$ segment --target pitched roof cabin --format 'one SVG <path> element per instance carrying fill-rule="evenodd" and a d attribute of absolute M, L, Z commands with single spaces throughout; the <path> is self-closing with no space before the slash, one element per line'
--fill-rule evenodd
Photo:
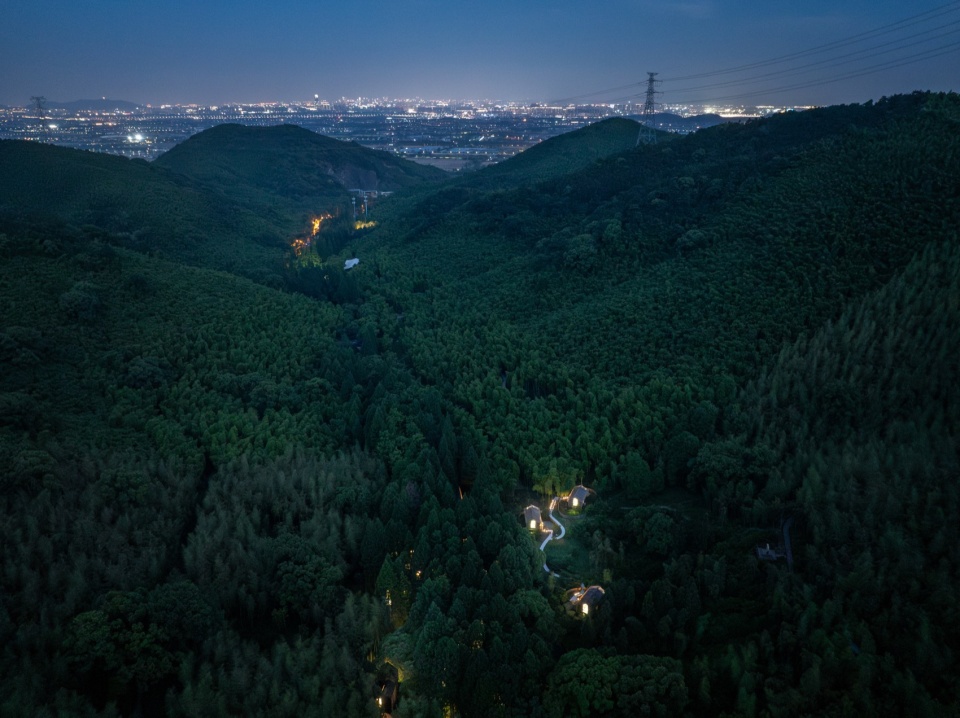
<path fill-rule="evenodd" d="M 568 495 L 567 500 L 569 507 L 573 509 L 578 509 L 583 507 L 589 495 L 590 490 L 581 484 L 579 484 L 573 488 Z"/>
<path fill-rule="evenodd" d="M 598 585 L 593 585 L 589 587 L 583 587 L 582 584 L 580 589 L 573 592 L 568 602 L 571 608 L 578 612 L 581 616 L 588 616 L 593 609 L 599 604 L 605 593 L 604 589 Z"/>
<path fill-rule="evenodd" d="M 524 509 L 524 524 L 530 531 L 539 532 L 543 530 L 543 523 L 540 509 L 535 505 L 530 505 Z"/>
<path fill-rule="evenodd" d="M 398 683 L 392 679 L 387 679 L 383 684 L 378 694 L 377 699 L 378 707 L 382 715 L 390 715 L 398 703 Z"/>
<path fill-rule="evenodd" d="M 588 587 L 579 602 L 581 612 L 584 616 L 589 615 L 590 610 L 598 605 L 605 593 L 602 587 L 596 585 Z"/>

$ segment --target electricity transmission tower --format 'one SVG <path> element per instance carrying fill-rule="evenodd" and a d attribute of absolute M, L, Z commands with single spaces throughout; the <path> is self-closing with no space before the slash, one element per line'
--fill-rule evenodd
<path fill-rule="evenodd" d="M 655 130 L 653 125 L 656 112 L 656 95 L 660 94 L 654 87 L 662 81 L 654 79 L 658 73 L 652 72 L 648 72 L 647 87 L 644 106 L 641 115 L 641 128 L 637 140 L 637 146 L 641 143 L 648 144 L 656 144 L 657 140 Z"/>
<path fill-rule="evenodd" d="M 37 116 L 39 125 L 41 132 L 45 132 L 46 128 L 46 100 L 45 96 L 32 96 L 31 101 Z"/>

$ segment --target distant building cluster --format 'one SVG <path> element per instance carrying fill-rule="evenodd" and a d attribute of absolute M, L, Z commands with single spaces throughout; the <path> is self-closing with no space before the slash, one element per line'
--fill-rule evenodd
<path fill-rule="evenodd" d="M 0 107 L 0 139 L 29 139 L 82 149 L 151 160 L 196 133 L 222 123 L 257 125 L 295 124 L 330 137 L 390 152 L 419 162 L 454 171 L 498 162 L 546 139 L 612 116 L 636 117 L 642 108 L 634 104 L 577 104 L 561 105 L 483 101 L 442 101 L 355 98 L 286 103 L 276 102 L 203 106 L 195 105 L 139 105 L 105 100 L 49 105 L 41 113 L 34 107 Z M 761 116 L 790 108 L 666 106 L 656 125 L 665 131 L 690 132 L 702 125 L 684 120 L 700 114 L 711 114 L 721 121 Z"/>

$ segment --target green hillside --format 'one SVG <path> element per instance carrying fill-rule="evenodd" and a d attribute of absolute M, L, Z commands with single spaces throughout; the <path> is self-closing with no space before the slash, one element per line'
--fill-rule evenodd
<path fill-rule="evenodd" d="M 315 239 L 315 262 L 289 262 L 270 288 L 247 278 L 255 253 L 238 249 L 233 273 L 221 272 L 224 242 L 260 246 L 244 231 L 220 234 L 225 212 L 283 231 L 337 192 L 323 163 L 354 151 L 288 127 L 250 132 L 230 126 L 196 137 L 156 166 L 15 143 L 1 145 L 0 246 L 0 712 L 4 715 L 382 715 L 375 700 L 390 677 L 401 681 L 395 716 L 717 716 L 947 716 L 960 714 L 958 368 L 960 98 L 917 93 L 869 103 L 788 114 L 636 146 L 636 124 L 613 120 L 546 142 L 503 164 L 435 186 L 418 174 L 378 207 L 376 228 L 323 230 Z M 83 220 L 101 194 L 105 216 L 161 217 L 154 200 L 141 207 L 134 194 L 182 201 L 152 251 L 122 245 L 123 227 Z M 532 536 L 520 520 L 531 501 L 543 508 L 581 481 L 592 490 L 585 509 L 559 505 L 553 542 Z M 602 585 L 602 598 L 585 613 L 565 603 L 579 586 Z M 192 255 L 176 244 L 187 227 L 199 238 Z M 760 560 L 756 548 L 769 545 L 777 560 Z"/>
<path fill-rule="evenodd" d="M 420 199 L 418 212 L 395 218 L 364 239 L 364 251 L 391 279 L 384 292 L 421 281 L 430 291 L 405 295 L 401 301 L 431 306 L 427 324 L 435 323 L 438 301 L 458 325 L 499 324 L 533 340 L 529 355 L 486 343 L 470 348 L 479 371 L 518 370 L 532 354 L 551 354 L 551 367 L 574 380 L 637 381 L 663 374 L 703 381 L 702 371 L 731 375 L 738 380 L 751 375 L 787 341 L 837 315 L 848 300 L 882 285 L 927 243 L 942 236 L 941 216 L 955 216 L 956 140 L 942 116 L 918 111 L 918 98 L 901 98 L 877 108 L 833 108 L 810 114 L 811 139 L 805 142 L 794 127 L 804 118 L 784 115 L 752 126 L 722 126 L 666 145 L 638 148 L 557 180 L 518 191 L 474 191 L 470 198 L 441 210 L 431 197 Z M 450 338 L 428 354 L 435 363 L 444 352 L 461 353 Z M 771 147 L 761 155 L 754 149 L 760 141 Z M 435 196 L 448 199 L 454 190 L 440 189 Z M 565 386 L 563 376 L 550 379 Z"/>
<path fill-rule="evenodd" d="M 55 219 L 76 227 L 87 227 L 92 235 L 109 238 L 114 244 L 192 264 L 240 272 L 257 270 L 278 277 L 290 236 L 274 222 L 234 202 L 215 195 L 191 181 L 143 161 L 29 142 L 0 140 L 0 221 L 18 223 Z"/>
<path fill-rule="evenodd" d="M 195 135 L 158 158 L 155 164 L 192 178 L 226 196 L 280 223 L 295 217 L 296 225 L 288 227 L 291 232 L 297 232 L 306 218 L 349 203 L 348 189 L 393 191 L 425 182 L 444 180 L 448 175 L 441 170 L 416 164 L 387 153 L 332 139 L 296 126 L 250 127 L 233 124 L 223 124 Z"/>
<path fill-rule="evenodd" d="M 493 227 L 509 234 L 526 235 L 537 231 L 530 212 L 518 212 L 517 202 L 531 209 L 540 202 L 539 189 L 552 181 L 557 182 L 609 157 L 633 150 L 637 144 L 639 124 L 631 120 L 614 117 L 575 131 L 553 137 L 502 163 L 456 177 L 439 186 L 426 184 L 403 193 L 378 210 L 378 216 L 386 216 L 385 229 L 388 236 L 402 235 L 408 240 L 419 239 L 428 231 L 458 233 L 467 225 L 485 235 Z M 472 265 L 454 263 L 447 266 L 450 271 L 474 272 Z M 445 245 L 444 252 L 454 249 L 459 243 Z M 475 244 L 475 248 L 482 253 L 487 245 Z M 478 217 L 485 225 L 481 228 L 474 222 Z"/>
<path fill-rule="evenodd" d="M 554 137 L 521 153 L 509 161 L 495 165 L 471 177 L 467 184 L 488 187 L 540 182 L 574 172 L 608 156 L 634 148 L 637 144 L 640 126 L 637 122 L 623 118 L 612 118 L 589 125 L 581 129 Z M 660 133 L 660 137 L 668 141 L 671 136 Z"/>
<path fill-rule="evenodd" d="M 771 367 L 740 393 L 738 414 L 731 422 L 745 429 L 734 437 L 706 445 L 695 461 L 693 472 L 716 502 L 756 523 L 787 512 L 796 517 L 795 554 L 807 595 L 783 591 L 780 631 L 816 647 L 812 652 L 837 662 L 826 675 L 812 655 L 796 652 L 782 670 L 800 680 L 798 689 L 769 701 L 775 712 L 801 695 L 805 681 L 818 680 L 824 701 L 848 700 L 858 713 L 868 713 L 879 696 L 916 714 L 935 715 L 955 710 L 955 663 L 958 638 L 954 595 L 960 563 L 957 516 L 960 509 L 960 394 L 960 335 L 949 329 L 960 320 L 960 251 L 954 236 L 932 243 L 884 288 L 847 307 L 837 320 L 785 347 Z M 894 676 L 886 684 L 876 670 L 895 655 L 911 672 Z M 763 455 L 768 468 L 761 474 L 743 471 L 746 462 Z M 784 660 L 768 653 L 761 661 Z M 761 655 L 767 652 L 759 642 L 754 647 Z M 742 673 L 739 685 L 752 679 Z"/>
<path fill-rule="evenodd" d="M 28 142 L 0 141 L 0 221 L 17 228 L 36 220 L 57 220 L 75 227 L 84 227 L 90 235 L 120 246 L 191 264 L 230 271 L 278 287 L 293 238 L 309 234 L 312 217 L 329 214 L 340 218 L 333 225 L 331 244 L 339 248 L 352 233 L 347 216 L 350 199 L 348 189 L 358 188 L 388 191 L 446 178 L 446 173 L 352 144 L 326 138 L 298 127 L 249 128 L 236 125 L 222 125 L 192 137 L 152 163 Z"/>

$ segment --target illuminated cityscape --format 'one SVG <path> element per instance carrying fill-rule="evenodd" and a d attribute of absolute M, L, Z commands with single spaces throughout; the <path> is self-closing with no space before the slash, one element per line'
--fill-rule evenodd
<path fill-rule="evenodd" d="M 332 101 L 318 99 L 305 102 L 272 102 L 220 105 L 140 105 L 104 100 L 37 107 L 0 107 L 0 139 L 25 139 L 148 160 L 153 159 L 199 131 L 224 123 L 259 125 L 295 124 L 338 140 L 351 141 L 453 171 L 474 168 L 501 161 L 548 138 L 612 116 L 639 117 L 641 104 L 563 104 L 375 98 L 355 98 Z M 655 119 L 655 126 L 666 131 L 685 133 L 724 121 L 739 121 L 803 107 L 692 106 L 672 106 L 667 103 Z"/>

